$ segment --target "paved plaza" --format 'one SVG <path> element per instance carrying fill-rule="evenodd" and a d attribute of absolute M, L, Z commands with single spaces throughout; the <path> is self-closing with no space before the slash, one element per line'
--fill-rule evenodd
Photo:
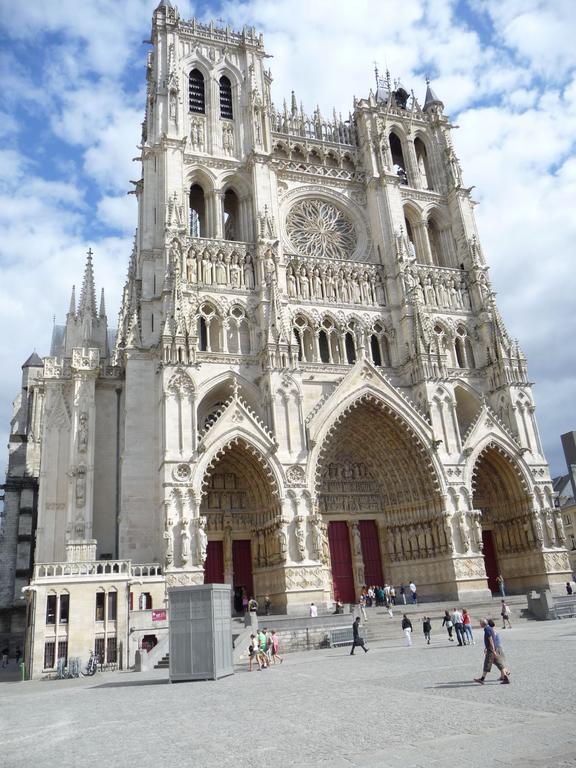
<path fill-rule="evenodd" d="M 482 671 L 481 631 L 477 630 L 477 645 L 463 648 L 447 643 L 436 621 L 432 646 L 425 646 L 418 630 L 413 648 L 403 648 L 400 628 L 397 641 L 386 641 L 350 658 L 347 648 L 287 654 L 284 664 L 251 675 L 241 667 L 234 676 L 217 681 L 169 684 L 165 670 L 143 674 L 115 672 L 75 681 L 0 682 L 2 725 L 0 737 L 0 765 L 4 768 L 78 768 L 113 765 L 159 768 L 164 766 L 236 768 L 261 766 L 311 768 L 410 768 L 459 764 L 472 768 L 506 766 L 529 768 L 571 768 L 576 765 L 575 680 L 576 621 L 519 624 L 501 634 L 512 676 L 511 686 L 498 685 L 495 669 L 483 687 L 471 681 Z"/>

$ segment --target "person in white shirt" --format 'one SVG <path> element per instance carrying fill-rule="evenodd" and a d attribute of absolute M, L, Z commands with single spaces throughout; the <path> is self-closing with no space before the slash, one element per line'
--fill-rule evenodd
<path fill-rule="evenodd" d="M 411 593 L 412 599 L 412 603 L 415 604 L 417 603 L 417 588 L 414 582 L 410 580 L 409 586 Z"/>
<path fill-rule="evenodd" d="M 454 608 L 451 616 L 459 646 L 466 645 L 465 637 L 465 633 L 463 619 L 463 614 L 458 608 Z"/>
<path fill-rule="evenodd" d="M 317 606 L 313 603 L 311 603 L 309 609 L 309 616 L 312 617 L 317 617 L 318 615 L 318 611 Z"/>

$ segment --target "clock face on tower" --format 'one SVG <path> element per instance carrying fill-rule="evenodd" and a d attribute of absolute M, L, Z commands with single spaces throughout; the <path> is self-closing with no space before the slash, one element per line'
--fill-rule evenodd
<path fill-rule="evenodd" d="M 306 256 L 337 259 L 342 260 L 350 257 L 355 249 L 357 240 L 355 228 L 350 220 L 333 204 L 320 199 L 304 199 L 294 204 L 288 214 L 286 221 L 286 231 L 292 244 L 299 254 Z"/>

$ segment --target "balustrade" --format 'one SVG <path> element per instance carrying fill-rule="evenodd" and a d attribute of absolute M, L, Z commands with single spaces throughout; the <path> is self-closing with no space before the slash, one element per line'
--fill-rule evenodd
<path fill-rule="evenodd" d="M 162 575 L 162 567 L 157 564 L 140 564 L 132 565 L 131 560 L 100 560 L 96 561 L 72 562 L 39 563 L 34 566 L 34 580 L 50 579 L 98 577 L 104 576 L 135 577 L 149 577 Z"/>
<path fill-rule="evenodd" d="M 356 132 L 352 118 L 346 121 L 335 115 L 331 121 L 322 117 L 318 111 L 312 116 L 305 115 L 301 110 L 288 112 L 286 108 L 281 112 L 273 106 L 271 112 L 271 123 L 273 132 L 308 139 L 312 139 L 353 146 L 357 144 Z"/>

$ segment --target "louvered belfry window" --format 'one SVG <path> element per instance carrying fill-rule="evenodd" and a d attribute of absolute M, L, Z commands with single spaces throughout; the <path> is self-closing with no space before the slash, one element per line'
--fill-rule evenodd
<path fill-rule="evenodd" d="M 220 89 L 220 112 L 222 118 L 233 119 L 232 102 L 232 93 L 231 82 L 226 76 L 222 76 L 219 81 Z"/>
<path fill-rule="evenodd" d="M 202 74 L 199 70 L 195 69 L 190 72 L 189 79 L 189 112 L 205 114 L 205 102 L 204 79 Z"/>

